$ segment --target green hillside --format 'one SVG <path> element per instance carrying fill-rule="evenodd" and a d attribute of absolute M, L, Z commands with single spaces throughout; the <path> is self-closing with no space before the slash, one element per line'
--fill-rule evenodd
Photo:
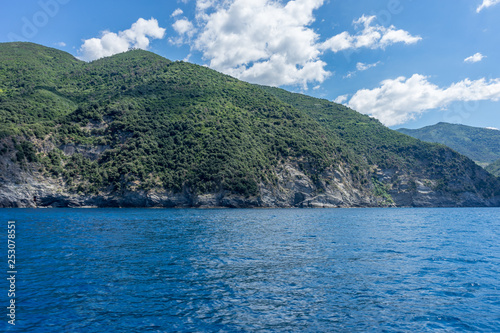
<path fill-rule="evenodd" d="M 29 43 L 0 43 L 0 149 L 4 175 L 0 175 L 7 187 L 9 179 L 15 179 L 16 185 L 28 176 L 60 186 L 59 192 L 83 196 L 118 196 L 133 193 L 188 193 L 191 199 L 198 195 L 209 193 L 235 194 L 245 198 L 254 197 L 258 205 L 265 191 L 272 193 L 296 191 L 295 187 L 306 186 L 307 192 L 295 194 L 295 202 L 340 190 L 351 193 L 354 198 L 366 197 L 370 205 L 412 205 L 412 198 L 419 195 L 418 184 L 424 184 L 436 193 L 447 194 L 447 204 L 469 192 L 480 202 L 492 199 L 500 194 L 500 183 L 468 159 L 440 145 L 423 143 L 410 137 L 388 129 L 375 120 L 334 103 L 278 89 L 248 84 L 204 67 L 184 62 L 173 62 L 147 51 L 135 50 L 87 63 L 78 60 L 64 52 Z M 293 190 L 284 178 L 291 177 L 289 169 L 295 168 L 304 176 L 295 176 Z M 337 186 L 332 175 L 346 183 Z M 404 195 L 406 201 L 399 203 L 397 197 Z"/>
<path fill-rule="evenodd" d="M 336 143 L 316 122 L 257 87 L 203 67 L 181 62 L 172 62 L 146 51 L 136 50 L 86 64 L 76 60 L 57 63 L 52 50 L 31 44 L 3 44 L 0 56 L 3 94 L 0 103 L 3 136 L 16 135 L 40 140 L 50 136 L 51 140 L 64 145 L 110 146 L 99 160 L 91 160 L 76 154 L 68 158 L 58 149 L 37 156 L 47 172 L 69 180 L 81 190 L 95 192 L 110 185 L 120 190 L 123 186 L 134 187 L 137 182 L 142 189 L 157 186 L 179 190 L 186 185 L 200 192 L 213 191 L 221 186 L 230 191 L 247 194 L 255 194 L 257 181 L 262 177 L 272 177 L 267 172 L 281 159 L 291 156 L 304 156 L 312 171 L 332 163 L 336 155 Z M 20 63 L 24 57 L 42 69 L 25 74 Z M 37 61 L 43 51 L 47 51 L 55 62 Z M 45 75 L 52 77 L 41 87 L 39 77 Z M 17 82 L 25 75 L 29 78 L 21 87 Z"/>
<path fill-rule="evenodd" d="M 492 163 L 485 167 L 486 170 L 492 174 L 498 177 L 500 177 L 500 159 Z"/>
<path fill-rule="evenodd" d="M 406 134 L 424 141 L 445 144 L 458 152 L 467 156 L 482 165 L 486 165 L 500 159 L 500 131 L 495 130 L 441 122 L 435 125 L 426 127 L 419 129 L 398 129 L 399 132 Z"/>
<path fill-rule="evenodd" d="M 423 144 L 409 136 L 403 135 L 384 126 L 376 119 L 361 114 L 342 105 L 304 95 L 291 93 L 281 89 L 269 87 L 261 87 L 283 101 L 302 111 L 320 123 L 322 127 L 339 137 L 343 143 L 342 147 L 347 147 L 353 152 L 355 156 L 363 162 L 365 167 L 371 165 L 376 165 L 382 168 L 400 168 L 413 169 L 417 163 L 422 169 L 426 167 L 426 163 L 437 163 L 443 151 L 443 146 Z M 446 174 L 446 170 L 441 170 Z"/>

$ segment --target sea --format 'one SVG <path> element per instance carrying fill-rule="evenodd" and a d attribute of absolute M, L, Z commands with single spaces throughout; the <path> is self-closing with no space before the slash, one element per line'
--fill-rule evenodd
<path fill-rule="evenodd" d="M 455 208 L 437 209 L 392 208 L 384 209 L 0 209 L 1 230 L 0 234 L 2 275 L 0 287 L 0 331 L 5 332 L 500 332 L 500 208 Z M 14 255 L 15 263 L 9 262 L 9 255 Z"/>

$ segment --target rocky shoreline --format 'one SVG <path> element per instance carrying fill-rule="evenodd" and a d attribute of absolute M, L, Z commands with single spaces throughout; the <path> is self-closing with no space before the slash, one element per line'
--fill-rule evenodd
<path fill-rule="evenodd" d="M 322 175 L 322 179 L 329 179 L 328 184 L 324 182 L 320 188 L 305 174 L 292 164 L 287 164 L 277 173 L 278 181 L 276 185 L 260 184 L 260 195 L 247 197 L 223 191 L 217 193 L 197 194 L 191 192 L 187 187 L 182 192 L 176 193 L 169 191 L 154 190 L 146 191 L 142 190 L 101 193 L 94 195 L 69 192 L 63 184 L 53 179 L 45 179 L 39 175 L 35 175 L 22 172 L 22 177 L 15 177 L 11 180 L 0 179 L 0 208 L 71 207 L 94 207 L 98 208 L 111 207 L 173 208 L 185 208 L 189 207 L 208 208 L 224 207 L 237 208 L 326 208 L 381 207 L 500 207 L 500 197 L 485 199 L 472 192 L 464 192 L 457 195 L 436 191 L 417 180 L 415 188 L 410 189 L 404 184 L 387 192 L 391 200 L 374 195 L 372 190 L 363 191 L 355 187 L 347 173 L 342 170 L 327 171 Z M 380 172 L 378 176 L 382 181 L 386 174 Z"/>

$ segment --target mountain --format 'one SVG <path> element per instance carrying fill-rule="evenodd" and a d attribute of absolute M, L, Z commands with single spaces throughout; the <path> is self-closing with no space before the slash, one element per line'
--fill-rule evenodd
<path fill-rule="evenodd" d="M 498 177 L 500 177 L 500 159 L 498 159 L 498 160 L 492 163 L 491 163 L 485 167 L 485 171 L 486 170 L 492 174 Z"/>
<path fill-rule="evenodd" d="M 425 143 L 387 128 L 374 119 L 332 102 L 278 89 L 249 84 L 204 67 L 184 62 L 173 62 L 147 51 L 134 50 L 88 63 L 78 60 L 64 52 L 30 43 L 0 43 L 0 207 L 94 206 L 103 207 L 276 207 L 500 206 L 500 182 L 469 159 L 442 145 Z"/>
<path fill-rule="evenodd" d="M 475 161 L 480 165 L 485 166 L 499 159 L 500 159 L 500 130 L 473 127 L 456 124 L 451 124 L 442 122 L 435 125 L 429 126 L 419 129 L 398 129 L 398 131 L 424 141 L 443 144 L 450 147 L 460 153 L 467 156 Z"/>

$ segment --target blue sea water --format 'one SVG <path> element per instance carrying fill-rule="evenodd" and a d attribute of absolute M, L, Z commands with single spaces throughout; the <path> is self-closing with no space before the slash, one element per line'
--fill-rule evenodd
<path fill-rule="evenodd" d="M 500 332 L 500 209 L 455 209 L 180 209 L 0 209 L 3 266 L 1 290 L 2 311 L 0 331 L 12 332 Z M 7 220 L 16 220 L 16 326 L 7 324 Z"/>

